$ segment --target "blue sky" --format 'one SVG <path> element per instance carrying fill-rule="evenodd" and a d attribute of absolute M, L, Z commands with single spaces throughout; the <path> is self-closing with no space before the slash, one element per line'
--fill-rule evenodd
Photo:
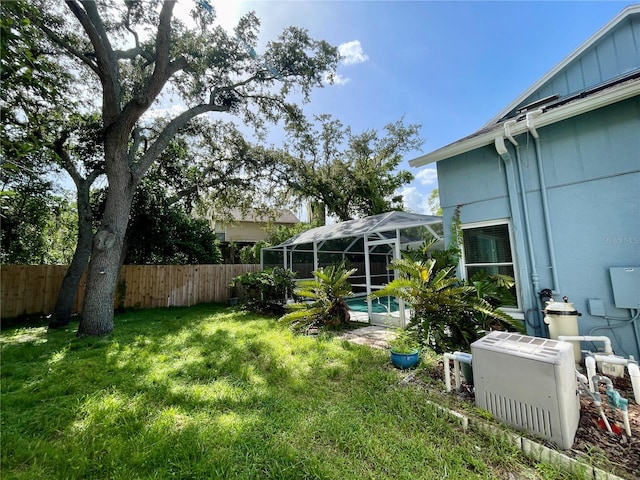
<path fill-rule="evenodd" d="M 422 150 L 406 156 L 401 168 L 410 170 L 417 179 L 403 191 L 407 208 L 419 213 L 428 213 L 427 197 L 437 185 L 434 164 L 417 170 L 409 167 L 408 160 L 436 149 L 474 132 L 589 38 L 632 2 L 606 1 L 281 1 L 274 0 L 252 1 L 208 0 L 217 9 L 220 22 L 228 28 L 233 26 L 241 14 L 253 9 L 262 22 L 261 43 L 273 39 L 284 28 L 291 25 L 307 28 L 314 38 L 323 39 L 341 48 L 346 60 L 338 67 L 339 83 L 313 92 L 311 103 L 303 107 L 308 114 L 330 113 L 358 133 L 366 129 L 382 129 L 384 125 L 404 117 L 406 123 L 421 124 L 421 135 L 425 142 Z M 193 0 L 179 0 L 180 7 L 191 7 Z"/>

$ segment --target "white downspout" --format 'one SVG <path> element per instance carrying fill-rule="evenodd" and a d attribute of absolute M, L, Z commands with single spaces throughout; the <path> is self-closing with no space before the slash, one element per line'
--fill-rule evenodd
<path fill-rule="evenodd" d="M 505 165 L 507 189 L 510 210 L 513 221 L 513 228 L 517 247 L 521 252 L 526 249 L 524 239 L 522 233 L 524 222 L 521 217 L 520 207 L 517 201 L 517 195 L 516 178 L 514 170 L 514 162 L 505 144 L 504 137 L 501 135 L 494 139 L 494 145 L 497 152 Z M 534 297 L 531 291 L 531 284 L 526 281 L 522 281 L 521 286 L 523 298 L 533 299 Z M 538 316 L 536 325 L 530 325 L 537 333 L 542 334 L 542 321 Z M 520 273 L 518 278 L 522 279 L 526 278 L 526 267 L 520 262 L 518 266 Z M 528 323 L 525 317 L 525 326 Z"/>
<path fill-rule="evenodd" d="M 540 291 L 540 287 L 537 262 L 535 255 L 534 245 L 531 233 L 531 227 L 529 219 L 529 212 L 524 180 L 521 165 L 520 152 L 520 148 L 518 143 L 513 136 L 511 132 L 511 126 L 516 125 L 516 120 L 508 120 L 504 125 L 505 137 L 514 145 L 516 154 L 515 168 L 517 171 L 523 210 L 523 223 L 526 236 L 531 270 L 530 274 L 533 287 L 532 305 L 536 306 L 538 300 L 536 296 Z M 539 311 L 534 306 L 530 310 L 525 310 L 525 322 L 529 311 Z"/>
<path fill-rule="evenodd" d="M 504 123 L 505 137 L 514 145 L 516 152 L 516 165 L 523 208 L 525 229 L 532 271 L 531 276 L 535 294 L 540 290 L 537 262 L 535 256 L 534 245 L 531 233 L 531 227 L 529 221 L 529 216 L 528 201 L 526 197 L 526 194 L 523 175 L 520 163 L 521 163 L 520 158 L 519 145 L 510 132 L 510 127 L 516 123 L 516 120 L 511 120 Z"/>
<path fill-rule="evenodd" d="M 534 139 L 536 162 L 538 170 L 541 194 L 546 237 L 551 266 L 553 283 L 553 292 L 557 294 L 560 290 L 557 268 L 555 257 L 555 248 L 553 240 L 551 227 L 546 183 L 543 168 L 539 134 L 536 129 L 534 123 L 534 118 L 542 114 L 542 109 L 526 113 L 526 124 L 529 131 Z"/>

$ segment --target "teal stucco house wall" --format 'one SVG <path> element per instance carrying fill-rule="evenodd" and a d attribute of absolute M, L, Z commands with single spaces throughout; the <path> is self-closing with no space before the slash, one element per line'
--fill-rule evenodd
<path fill-rule="evenodd" d="M 468 277 L 480 269 L 512 275 L 516 280 L 517 301 L 506 310 L 524 321 L 530 335 L 549 336 L 542 314 L 544 290 L 551 290 L 553 298 L 560 301 L 566 295 L 581 314 L 578 320 L 579 335 L 605 335 L 611 338 L 615 353 L 640 359 L 640 4 L 628 7 L 478 131 L 449 145 L 411 161 L 411 166 L 418 167 L 436 162 L 441 204 L 446 231 L 457 211 L 463 231 L 464 250 L 460 268 L 461 276 Z"/>

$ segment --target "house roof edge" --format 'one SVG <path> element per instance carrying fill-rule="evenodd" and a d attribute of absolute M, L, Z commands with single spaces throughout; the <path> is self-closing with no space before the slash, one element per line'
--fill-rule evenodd
<path fill-rule="evenodd" d="M 606 106 L 615 103 L 640 95 L 640 76 L 584 98 L 580 98 L 558 107 L 542 111 L 536 120 L 536 127 L 544 127 Z M 476 133 L 429 153 L 408 161 L 411 167 L 419 167 L 465 153 L 492 144 L 497 136 L 504 136 L 504 123 L 499 123 Z M 528 131 L 524 115 L 522 115 L 510 129 L 510 133 L 514 136 L 519 135 Z"/>

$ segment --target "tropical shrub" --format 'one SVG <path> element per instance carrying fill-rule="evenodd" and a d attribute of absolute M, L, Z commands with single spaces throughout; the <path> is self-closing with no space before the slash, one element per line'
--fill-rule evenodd
<path fill-rule="evenodd" d="M 453 266 L 436 270 L 436 260 L 417 261 L 406 258 L 393 260 L 391 267 L 399 271 L 401 275 L 386 286 L 370 295 L 371 298 L 391 295 L 402 299 L 411 305 L 412 312 L 409 328 L 415 328 L 423 344 L 438 353 L 460 350 L 469 351 L 471 343 L 484 335 L 489 320 L 504 329 L 523 331 L 523 326 L 507 314 L 492 305 L 486 299 L 479 296 L 473 284 L 461 281 L 452 274 Z"/>
<path fill-rule="evenodd" d="M 260 253 L 261 249 L 271 246 L 271 244 L 265 240 L 261 240 L 252 245 L 248 245 L 241 248 L 239 252 L 239 256 L 241 264 L 260 264 Z"/>
<path fill-rule="evenodd" d="M 312 328 L 337 327 L 345 325 L 350 319 L 349 309 L 344 298 L 352 295 L 352 289 L 348 280 L 358 269 L 346 269 L 343 263 L 322 268 L 313 271 L 314 279 L 301 281 L 294 291 L 295 296 L 304 300 L 299 302 L 287 305 L 288 313 L 281 317 L 279 321 L 289 325 L 296 331 L 307 331 Z"/>
<path fill-rule="evenodd" d="M 295 271 L 278 267 L 257 272 L 249 272 L 234 278 L 230 284 L 230 288 L 238 297 L 240 302 L 247 309 L 258 312 L 271 313 L 282 315 L 285 311 L 285 305 L 287 297 L 295 288 Z"/>

